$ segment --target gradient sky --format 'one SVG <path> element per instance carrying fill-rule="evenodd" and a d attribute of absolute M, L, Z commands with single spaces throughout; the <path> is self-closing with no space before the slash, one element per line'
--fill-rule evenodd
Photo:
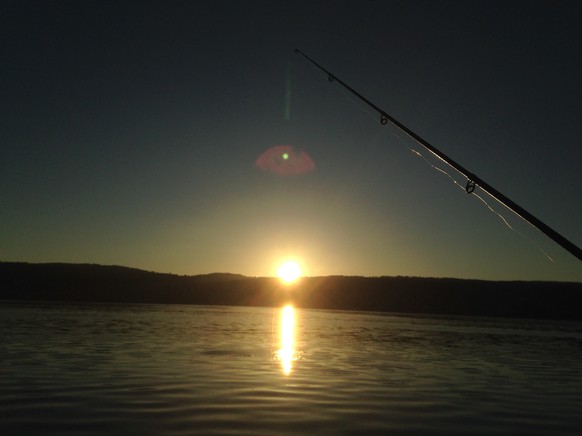
<path fill-rule="evenodd" d="M 306 275 L 398 275 L 495 279 L 582 281 L 582 262 L 477 190 L 516 230 L 511 230 L 474 195 L 469 195 L 411 151 L 416 150 L 465 185 L 465 180 L 394 129 L 380 125 L 376 116 L 293 51 L 299 48 L 428 141 L 573 242 L 582 247 L 582 139 L 582 3 L 577 1 L 334 1 L 282 2 L 30 1 L 1 1 L 0 6 L 1 58 L 0 109 L 0 261 L 109 263 L 176 274 L 229 272 L 255 276 L 272 276 L 278 260 L 288 257 L 301 259 Z M 284 177 L 258 171 L 254 161 L 274 145 L 290 145 L 309 154 L 317 167 L 310 173 Z"/>

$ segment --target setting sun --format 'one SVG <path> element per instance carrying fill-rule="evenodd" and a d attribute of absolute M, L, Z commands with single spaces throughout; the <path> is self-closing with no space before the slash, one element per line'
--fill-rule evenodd
<path fill-rule="evenodd" d="M 298 262 L 293 260 L 287 260 L 280 265 L 277 270 L 277 276 L 285 283 L 292 283 L 301 277 L 302 271 L 300 266 Z"/>

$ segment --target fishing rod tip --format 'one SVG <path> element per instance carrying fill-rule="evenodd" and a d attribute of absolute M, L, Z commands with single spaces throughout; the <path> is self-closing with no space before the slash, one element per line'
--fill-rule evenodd
<path fill-rule="evenodd" d="M 295 48 L 294 52 L 297 54 L 301 53 L 299 49 Z"/>

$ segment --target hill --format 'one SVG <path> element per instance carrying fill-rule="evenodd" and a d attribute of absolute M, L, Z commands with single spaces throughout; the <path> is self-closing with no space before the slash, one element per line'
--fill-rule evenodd
<path fill-rule="evenodd" d="M 582 294 L 582 283 L 472 280 L 441 278 L 395 277 L 358 277 L 336 276 L 303 278 L 297 285 L 286 286 L 273 278 L 255 278 L 225 273 L 190 276 L 157 273 L 117 266 L 104 266 L 92 264 L 37 264 L 0 262 L 0 300 L 30 300 L 96 302 L 221 305 L 278 306 L 291 301 L 296 307 L 305 308 L 478 316 L 491 316 L 582 320 L 582 315 L 577 304 Z"/>

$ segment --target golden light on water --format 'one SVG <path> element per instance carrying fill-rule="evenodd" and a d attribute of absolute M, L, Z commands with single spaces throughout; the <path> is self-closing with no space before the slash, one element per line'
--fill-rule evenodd
<path fill-rule="evenodd" d="M 293 361 L 297 360 L 295 349 L 295 314 L 293 306 L 287 305 L 281 309 L 281 325 L 280 329 L 281 345 L 281 349 L 276 353 L 277 358 L 281 363 L 284 374 L 287 375 L 291 372 Z"/>

